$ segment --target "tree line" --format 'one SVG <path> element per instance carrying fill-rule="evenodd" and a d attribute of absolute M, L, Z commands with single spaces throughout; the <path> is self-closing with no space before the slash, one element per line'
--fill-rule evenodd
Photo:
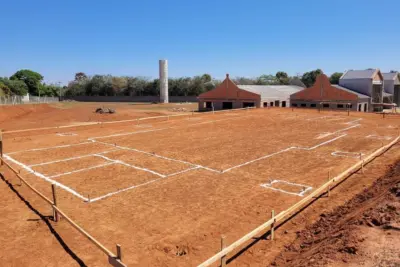
<path fill-rule="evenodd" d="M 44 77 L 40 74 L 31 70 L 24 69 L 18 71 L 10 77 L 0 77 L 0 94 L 1 92 L 5 95 L 18 95 L 23 96 L 28 93 L 32 95 L 39 96 L 59 96 L 60 92 L 62 91 L 62 87 L 60 85 L 52 84 L 47 84 L 43 82 Z"/>
<path fill-rule="evenodd" d="M 67 96 L 119 96 L 123 95 L 128 96 L 158 96 L 160 91 L 159 79 L 151 79 L 144 77 L 123 76 L 99 75 L 89 76 L 82 72 L 75 73 L 75 79 L 68 84 L 65 94 Z M 290 77 L 286 72 L 280 71 L 273 75 L 262 75 L 256 78 L 236 77 L 231 80 L 235 83 L 242 85 L 296 85 L 306 87 L 313 86 L 317 76 L 322 73 L 322 70 L 318 69 L 313 71 L 307 72 L 300 76 Z M 210 74 L 202 74 L 204 75 L 191 77 L 169 78 L 168 81 L 169 95 L 174 96 L 195 96 L 213 89 L 223 81 L 212 78 Z M 330 79 L 333 84 L 337 84 L 342 74 L 337 72 L 331 75 Z"/>
<path fill-rule="evenodd" d="M 47 84 L 43 82 L 43 76 L 37 72 L 25 69 L 18 71 L 8 78 L 0 78 L 0 91 L 7 95 L 26 95 L 27 93 L 38 96 L 57 96 L 61 95 L 68 96 L 158 96 L 160 90 L 159 79 L 152 79 L 145 77 L 101 75 L 97 75 L 89 76 L 82 72 L 76 73 L 73 81 L 70 81 L 67 86 L 62 87 L 56 84 Z M 278 71 L 275 75 L 267 74 L 254 78 L 240 77 L 232 78 L 232 81 L 241 85 L 296 85 L 305 87 L 309 87 L 313 85 L 318 75 L 322 73 L 322 70 L 317 69 L 298 76 L 289 76 L 285 71 Z M 169 78 L 168 83 L 170 96 L 195 96 L 213 89 L 219 85 L 222 81 L 217 79 L 213 79 L 208 73 L 203 75 L 191 77 Z M 330 77 L 331 84 L 338 84 L 339 79 L 343 74 L 339 72 L 335 72 Z"/>

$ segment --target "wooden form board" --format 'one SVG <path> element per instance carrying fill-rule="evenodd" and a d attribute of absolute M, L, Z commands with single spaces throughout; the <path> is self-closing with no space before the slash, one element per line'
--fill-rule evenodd
<path fill-rule="evenodd" d="M 126 267 L 126 265 L 120 261 L 114 253 L 109 250 L 97 240 L 76 223 L 70 218 L 49 199 L 36 189 L 32 186 L 11 166 L 0 156 L 0 159 L 18 178 L 34 192 L 46 202 L 51 205 L 54 210 L 65 220 L 96 246 L 104 253 L 108 256 L 109 263 L 115 267 Z"/>
<path fill-rule="evenodd" d="M 197 266 L 202 267 L 209 266 L 214 263 L 218 261 L 223 257 L 229 253 L 230 253 L 262 232 L 265 232 L 272 224 L 277 223 L 283 220 L 299 210 L 302 207 L 324 192 L 333 185 L 339 182 L 363 167 L 366 164 L 371 161 L 377 156 L 383 153 L 394 145 L 400 140 L 400 136 L 399 136 L 387 145 L 380 148 L 364 159 L 359 161 L 355 164 L 340 174 L 334 177 L 317 189 L 307 196 L 286 210 L 281 212 L 273 218 L 269 220 L 252 231 L 230 245 L 223 249 L 218 253 L 213 256 L 199 265 Z"/>

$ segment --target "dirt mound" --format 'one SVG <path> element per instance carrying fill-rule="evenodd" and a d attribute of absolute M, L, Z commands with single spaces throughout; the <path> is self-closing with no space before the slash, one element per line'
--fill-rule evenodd
<path fill-rule="evenodd" d="M 52 107 L 47 104 L 26 104 L 24 105 L 8 105 L 0 106 L 0 123 L 5 122 L 7 122 L 29 116 L 36 113 L 47 113 L 56 110 L 56 108 Z"/>
<path fill-rule="evenodd" d="M 337 262 L 346 263 L 353 261 L 361 261 L 354 257 L 363 257 L 362 261 L 366 261 L 370 255 L 374 250 L 379 251 L 379 244 L 375 242 L 371 242 L 372 248 L 366 247 L 368 239 L 373 239 L 373 234 L 377 235 L 379 240 L 386 235 L 385 230 L 393 229 L 399 231 L 400 215 L 400 160 L 396 165 L 392 166 L 390 170 L 385 176 L 380 178 L 371 186 L 356 196 L 344 205 L 339 207 L 329 214 L 321 214 L 318 222 L 297 233 L 297 239 L 293 243 L 286 247 L 285 251 L 272 263 L 272 266 L 338 266 Z M 381 259 L 375 255 L 373 257 L 374 264 L 381 263 Z M 390 265 L 394 263 L 400 266 L 400 262 L 389 262 L 389 265 L 377 265 L 382 266 L 399 266 L 397 265 Z M 397 255 L 400 251 L 400 245 L 397 245 Z M 391 255 L 385 255 L 386 260 Z M 387 244 L 383 244 L 384 251 Z"/>
<path fill-rule="evenodd" d="M 97 108 L 95 111 L 95 113 L 104 114 L 113 114 L 115 113 L 115 109 L 110 108 L 106 108 L 102 107 L 103 108 Z"/>

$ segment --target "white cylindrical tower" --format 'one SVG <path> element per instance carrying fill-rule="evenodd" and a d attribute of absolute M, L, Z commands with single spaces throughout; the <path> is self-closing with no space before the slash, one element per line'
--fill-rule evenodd
<path fill-rule="evenodd" d="M 168 61 L 166 60 L 159 60 L 159 71 L 160 91 L 160 102 L 163 103 L 167 103 L 169 102 L 168 95 Z"/>

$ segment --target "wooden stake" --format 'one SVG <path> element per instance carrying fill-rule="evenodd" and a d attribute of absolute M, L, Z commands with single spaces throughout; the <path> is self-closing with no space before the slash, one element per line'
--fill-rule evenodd
<path fill-rule="evenodd" d="M 364 159 L 362 162 L 361 168 L 361 172 L 364 173 Z"/>
<path fill-rule="evenodd" d="M 0 130 L 0 154 L 1 160 L 0 158 L 1 164 L 2 166 L 3 164 L 3 143 L 2 130 Z"/>
<path fill-rule="evenodd" d="M 331 172 L 329 169 L 328 174 L 328 181 L 330 181 L 331 177 Z M 331 196 L 330 195 L 330 185 L 328 186 L 327 197 Z"/>
<path fill-rule="evenodd" d="M 362 159 L 362 153 L 360 151 L 359 157 L 361 161 Z"/>
<path fill-rule="evenodd" d="M 225 241 L 225 237 L 223 234 L 221 237 L 221 252 L 226 246 Z M 226 265 L 226 255 L 225 255 L 221 257 L 221 263 L 220 265 L 221 267 L 225 267 Z"/>
<path fill-rule="evenodd" d="M 56 185 L 54 184 L 50 185 L 52 186 L 52 190 L 53 200 L 54 206 L 57 206 L 57 202 L 56 189 Z M 57 211 L 53 207 L 53 218 L 55 222 L 58 222 L 59 220 L 59 215 Z"/>
<path fill-rule="evenodd" d="M 117 255 L 117 259 L 121 261 L 122 261 L 122 254 L 121 245 L 119 244 L 116 245 Z"/>
<path fill-rule="evenodd" d="M 275 212 L 273 209 L 271 212 L 271 215 L 273 222 L 271 225 L 271 240 L 274 240 L 274 233 L 275 217 Z"/>

